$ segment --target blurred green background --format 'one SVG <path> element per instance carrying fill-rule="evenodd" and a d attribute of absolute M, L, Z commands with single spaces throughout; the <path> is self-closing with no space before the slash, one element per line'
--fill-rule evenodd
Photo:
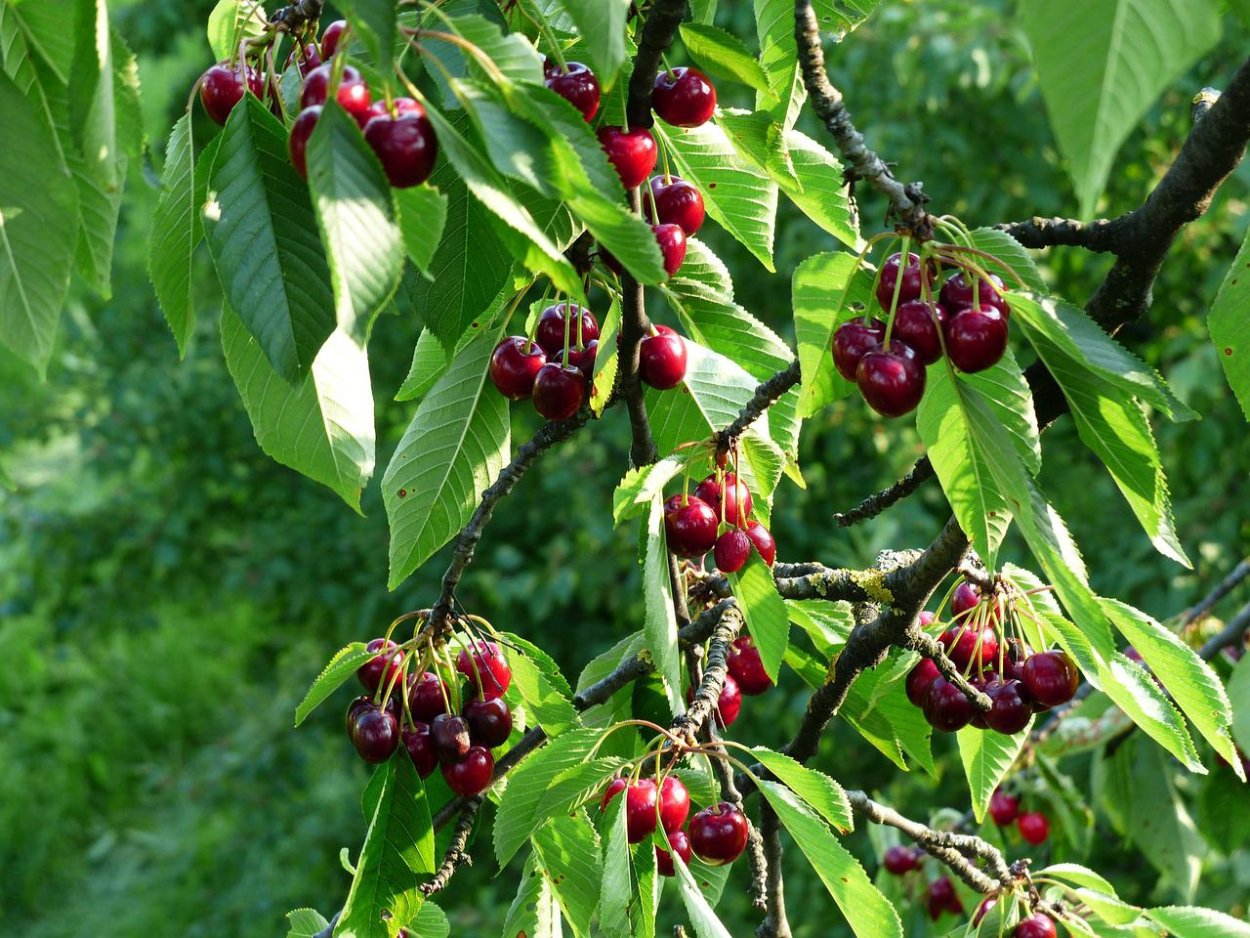
<path fill-rule="evenodd" d="M 347 889 L 338 849 L 358 846 L 364 828 L 357 801 L 367 773 L 342 736 L 339 698 L 295 732 L 292 708 L 329 655 L 347 641 L 372 637 L 397 613 L 430 604 L 446 551 L 392 595 L 385 590 L 386 527 L 376 483 L 366 492 L 362 519 L 325 491 L 260 453 L 220 355 L 216 316 L 221 301 L 204 269 L 199 332 L 181 364 L 144 273 L 148 230 L 157 194 L 153 165 L 133 166 L 118 238 L 111 299 L 75 292 L 46 384 L 36 383 L 0 351 L 0 460 L 18 488 L 0 499 L 0 934 L 21 938 L 84 935 L 262 936 L 284 934 L 283 913 L 303 904 L 331 913 Z M 890 1 L 851 39 L 830 52 L 830 67 L 870 142 L 926 186 L 935 206 L 974 225 L 1074 210 L 1010 2 Z M 1248 175 L 1244 168 L 1223 189 L 1209 216 L 1183 234 L 1157 287 L 1150 322 L 1123 335 L 1167 377 L 1204 420 L 1156 427 L 1170 477 L 1178 530 L 1198 569 L 1187 572 L 1154 553 L 1106 475 L 1063 423 L 1046 435 L 1044 484 L 1081 543 L 1097 589 L 1165 618 L 1194 601 L 1246 552 L 1250 439 L 1205 335 L 1202 317 L 1244 232 Z M 501 507 L 459 594 L 469 608 L 547 647 L 574 679 L 586 659 L 641 624 L 632 531 L 611 528 L 610 493 L 624 469 L 628 426 L 616 412 L 548 457 Z M 776 497 L 775 530 L 782 559 L 866 565 L 882 547 L 922 546 L 948 514 L 936 486 L 865 526 L 837 531 L 828 518 L 899 476 L 922 451 L 908 421 L 884 424 L 853 399 L 808 422 L 802 442 L 806 492 L 786 483 Z M 202 29 L 212 1 L 113 2 L 114 23 L 139 56 L 149 137 L 157 156 L 191 85 L 210 60 Z M 1114 215 L 1138 204 L 1188 131 L 1188 100 L 1198 88 L 1228 79 L 1247 37 L 1230 21 L 1224 42 L 1156 106 L 1122 151 L 1102 212 Z M 942 805 L 966 809 L 965 781 L 946 739 L 941 779 L 901 774 L 843 724 L 831 729 L 819 764 L 844 783 L 877 792 L 919 818 Z M 784 208 L 778 227 L 778 275 L 771 276 L 718 230 L 705 238 L 730 264 L 741 303 L 789 336 L 789 272 L 806 255 L 835 247 L 823 233 Z M 497 876 L 486 848 L 439 899 L 459 936 L 497 934 L 517 882 L 513 870 Z M 384 465 L 413 409 L 390 400 L 405 375 L 418 326 L 385 316 L 371 344 L 379 434 L 379 465 Z M 1245 916 L 1250 857 L 1218 833 L 1222 819 L 1198 808 L 1197 824 L 1212 845 L 1196 901 Z M 806 699 L 793 678 L 779 692 L 749 701 L 733 735 L 771 745 L 784 743 Z M 1160 904 L 1176 897 L 1111 837 L 1095 837 L 1089 864 L 1109 876 L 1128 900 Z M 787 889 L 796 936 L 839 935 L 826 894 L 802 862 L 789 862 Z M 1072 249 L 1040 258 L 1055 290 L 1082 303 L 1108 263 Z M 755 925 L 736 869 L 720 907 L 733 935 L 748 935 Z M 750 4 L 724 3 L 720 25 L 751 36 Z M 862 203 L 865 231 L 877 230 L 885 206 L 869 196 Z M 535 429 L 534 414 L 514 408 L 516 440 Z M 1088 788 L 1088 763 L 1065 763 L 1080 789 Z M 917 935 L 928 927 L 904 898 L 904 915 Z M 867 858 L 874 847 L 861 832 L 850 845 Z M 739 89 L 723 88 L 722 103 L 748 103 Z M 1242 811 L 1250 799 L 1240 787 L 1230 795 Z M 1198 779 L 1185 792 L 1203 803 Z"/>

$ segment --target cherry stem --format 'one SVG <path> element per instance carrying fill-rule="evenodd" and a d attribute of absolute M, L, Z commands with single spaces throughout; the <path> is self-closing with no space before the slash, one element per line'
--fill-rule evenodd
<path fill-rule="evenodd" d="M 882 347 L 888 351 L 905 272 L 910 263 L 910 235 L 904 234 L 901 240 L 901 249 L 899 253 L 899 266 L 897 271 L 895 284 L 893 289 L 886 330 Z"/>

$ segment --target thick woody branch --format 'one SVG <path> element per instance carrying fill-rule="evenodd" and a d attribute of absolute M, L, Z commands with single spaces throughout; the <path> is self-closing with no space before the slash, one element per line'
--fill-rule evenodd
<path fill-rule="evenodd" d="M 786 914 L 782 865 L 783 853 L 780 837 L 781 825 L 775 812 L 766 801 L 761 801 L 760 814 L 760 828 L 767 869 L 765 892 L 766 916 L 756 930 L 755 938 L 788 938 L 792 935 Z"/>
<path fill-rule="evenodd" d="M 654 120 L 651 110 L 651 99 L 662 56 L 671 45 L 687 12 L 687 0 L 654 0 L 642 30 L 627 91 L 627 122 L 630 127 L 651 128 Z"/>
<path fill-rule="evenodd" d="M 695 693 L 688 709 L 673 719 L 670 728 L 679 733 L 696 734 L 711 714 L 716 710 L 728 673 L 728 658 L 729 646 L 738 635 L 744 624 L 743 616 L 736 606 L 725 605 L 719 621 L 712 633 L 705 665 Z"/>
<path fill-rule="evenodd" d="M 419 889 L 427 898 L 444 889 L 457 869 L 462 865 L 472 865 L 472 859 L 466 848 L 477 815 L 483 802 L 483 796 L 477 796 L 466 801 L 450 842 L 444 854 L 444 858 L 433 878 L 428 882 L 420 885 Z"/>
<path fill-rule="evenodd" d="M 1008 234 L 1027 248 L 1039 249 L 1054 246 L 1079 246 L 1094 252 L 1115 252 L 1117 240 L 1117 222 L 1100 219 L 1086 224 L 1076 220 L 1055 217 L 1047 219 L 1035 216 L 1025 221 L 1005 223 L 994 227 Z"/>
<path fill-rule="evenodd" d="M 277 27 L 278 31 L 296 32 L 309 23 L 317 21 L 323 12 L 324 0 L 297 0 L 292 3 L 277 10 L 269 19 L 270 25 Z"/>

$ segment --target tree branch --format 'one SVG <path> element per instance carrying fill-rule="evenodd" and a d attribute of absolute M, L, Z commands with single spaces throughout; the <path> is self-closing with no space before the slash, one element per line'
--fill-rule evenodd
<path fill-rule="evenodd" d="M 782 864 L 783 850 L 780 839 L 781 825 L 775 812 L 767 801 L 761 799 L 760 816 L 760 827 L 767 870 L 765 896 L 766 916 L 756 930 L 755 938 L 791 938 L 791 932 L 786 913 Z"/>
<path fill-rule="evenodd" d="M 833 519 L 838 526 L 847 527 L 875 517 L 899 501 L 917 491 L 925 482 L 934 477 L 934 471 L 928 456 L 919 458 L 906 475 L 888 488 L 869 496 L 860 503 L 846 512 L 834 514 Z"/>
<path fill-rule="evenodd" d="M 715 439 L 717 452 L 728 452 L 737 438 L 784 394 L 800 382 L 801 376 L 799 361 L 795 359 L 789 365 L 758 385 L 752 398 L 744 405 L 736 419 L 728 426 L 717 433 Z"/>
<path fill-rule="evenodd" d="M 1208 595 L 1188 609 L 1182 615 L 1182 627 L 1191 625 L 1203 617 L 1219 602 L 1250 575 L 1250 557 L 1239 562 L 1234 568 Z"/>
<path fill-rule="evenodd" d="M 716 708 L 728 674 L 728 656 L 729 646 L 738 635 L 744 624 L 743 615 L 731 600 L 715 608 L 721 609 L 720 619 L 712 633 L 705 666 L 698 687 L 687 710 L 673 719 L 669 727 L 675 732 L 695 735 Z"/>
<path fill-rule="evenodd" d="M 477 815 L 483 802 L 483 796 L 479 795 L 466 801 L 462 809 L 460 817 L 444 855 L 443 861 L 430 881 L 419 886 L 420 891 L 428 898 L 445 888 L 455 871 L 462 865 L 472 865 L 472 859 L 466 848 Z"/>
<path fill-rule="evenodd" d="M 632 72 L 628 83 L 627 122 L 630 127 L 651 128 L 654 123 L 651 107 L 651 100 L 662 57 L 672 43 L 688 9 L 686 0 L 654 0 L 642 30 Z"/>
<path fill-rule="evenodd" d="M 1205 643 L 1198 652 L 1203 659 L 1209 661 L 1225 648 L 1244 642 L 1245 635 L 1250 626 L 1250 604 L 1247 604 L 1232 618 L 1220 632 Z"/>
<path fill-rule="evenodd" d="M 294 0 L 296 1 L 275 11 L 269 18 L 269 23 L 280 31 L 296 32 L 309 23 L 317 21 L 323 12 L 324 0 Z"/>
<path fill-rule="evenodd" d="M 1008 234 L 1025 247 L 1037 249 L 1055 246 L 1079 246 L 1094 252 L 1116 252 L 1118 222 L 1101 219 L 1087 223 L 1056 217 L 1047 219 L 1035 216 L 1025 221 L 999 224 L 995 228 Z"/>

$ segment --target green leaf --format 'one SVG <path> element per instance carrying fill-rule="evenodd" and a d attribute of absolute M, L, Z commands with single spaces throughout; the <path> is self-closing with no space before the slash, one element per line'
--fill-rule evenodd
<path fill-rule="evenodd" d="M 590 925 L 598 904 L 603 874 L 603 862 L 598 835 L 583 812 L 572 816 L 564 815 L 553 817 L 535 832 L 533 840 L 536 855 L 550 880 L 564 914 L 575 936 L 590 935 Z"/>
<path fill-rule="evenodd" d="M 571 765 L 553 778 L 538 803 L 536 816 L 543 819 L 560 814 L 571 814 L 587 800 L 598 800 L 592 796 L 601 795 L 614 774 L 631 765 L 626 760 L 612 756 L 604 756 Z"/>
<path fill-rule="evenodd" d="M 180 355 L 184 357 L 195 324 L 194 291 L 192 278 L 194 250 L 204 236 L 200 210 L 205 187 L 196 185 L 195 159 L 191 117 L 189 113 L 183 115 L 174 126 L 167 145 L 166 159 L 161 181 L 162 193 L 154 215 L 149 245 L 148 270 L 158 299 L 178 345 Z"/>
<path fill-rule="evenodd" d="M 754 12 L 760 48 L 760 60 L 769 80 L 771 96 L 757 94 L 756 110 L 769 106 L 771 115 L 788 130 L 794 126 L 807 96 L 800 72 L 795 41 L 795 8 L 792 0 L 754 0 Z M 770 100 L 781 102 L 770 106 Z"/>
<path fill-rule="evenodd" d="M 1033 875 L 1040 876 L 1048 876 L 1062 881 L 1096 890 L 1112 897 L 1116 897 L 1117 893 L 1111 883 L 1099 874 L 1081 865 L 1072 863 L 1055 863 L 1039 871 Z"/>
<path fill-rule="evenodd" d="M 618 525 L 624 521 L 650 513 L 651 505 L 657 495 L 661 495 L 665 486 L 682 471 L 687 461 L 682 454 L 673 454 L 655 463 L 629 470 L 613 492 L 613 523 Z"/>
<path fill-rule="evenodd" d="M 75 53 L 71 68 L 69 87 L 69 113 L 71 134 L 83 160 L 84 167 L 91 177 L 107 189 L 118 189 L 120 172 L 124 169 L 125 161 L 117 139 L 114 69 L 107 5 L 103 0 L 75 0 Z"/>
<path fill-rule="evenodd" d="M 286 938 L 315 938 L 316 934 L 328 925 L 328 921 L 314 909 L 300 908 L 287 913 L 287 918 L 290 924 L 290 929 Z"/>
<path fill-rule="evenodd" d="M 363 345 L 374 321 L 394 293 L 402 273 L 404 255 L 399 228 L 394 222 L 389 184 L 377 158 L 365 140 L 356 121 L 333 100 L 324 107 L 308 143 L 307 162 L 310 190 L 330 270 L 338 326 Z"/>
<path fill-rule="evenodd" d="M 610 399 L 618 370 L 618 336 L 621 319 L 620 300 L 613 296 L 607 315 L 602 320 L 600 326 L 599 348 L 603 350 L 596 354 L 590 391 L 590 406 L 596 417 L 601 417 Z"/>
<path fill-rule="evenodd" d="M 675 715 L 684 712 L 685 706 L 682 690 L 683 661 L 678 641 L 678 631 L 672 593 L 669 558 L 666 546 L 662 494 L 658 492 L 651 497 L 645 531 L 645 551 L 642 559 L 644 599 L 644 634 L 647 647 L 655 664 L 657 673 L 663 681 L 670 711 Z"/>
<path fill-rule="evenodd" d="M 931 749 L 932 730 L 918 709 L 910 705 L 905 694 L 905 679 L 914 661 L 910 656 L 900 656 L 890 667 L 868 670 L 854 684 L 841 711 L 852 726 L 884 755 L 905 772 L 909 769 L 903 755 L 909 756 L 932 775 L 936 772 Z M 824 683 L 823 668 L 819 683 Z"/>
<path fill-rule="evenodd" d="M 1148 673 L 1138 664 L 1118 653 L 1108 664 L 1100 675 L 1102 690 L 1148 735 L 1179 760 L 1189 771 L 1202 774 L 1206 771 L 1202 765 L 1183 718 Z"/>
<path fill-rule="evenodd" d="M 207 37 L 215 58 L 220 61 L 236 56 L 242 39 L 259 37 L 266 27 L 263 5 L 259 0 L 219 0 L 207 19 Z"/>
<path fill-rule="evenodd" d="M 392 0 L 346 0 L 340 6 L 386 82 L 390 80 L 390 69 L 397 36 L 397 4 Z"/>
<path fill-rule="evenodd" d="M 394 399 L 399 402 L 418 400 L 426 394 L 445 370 L 451 360 L 434 333 L 427 329 L 422 331 L 415 346 L 409 372 Z"/>
<path fill-rule="evenodd" d="M 1244 655 L 1234 668 L 1227 687 L 1227 693 L 1231 701 L 1233 716 L 1232 734 L 1237 745 L 1244 750 L 1250 752 L 1250 662 L 1250 656 Z"/>
<path fill-rule="evenodd" d="M 1186 901 L 1192 896 L 1202 869 L 1202 859 L 1207 853 L 1207 847 L 1196 830 L 1185 803 L 1174 785 L 1173 773 L 1158 748 L 1137 740 L 1131 745 L 1126 743 L 1116 753 L 1116 759 L 1125 759 L 1130 766 L 1131 797 L 1126 805 L 1129 836 L 1144 857 L 1159 870 Z"/>
<path fill-rule="evenodd" d="M 1207 326 L 1228 383 L 1248 420 L 1250 420 L 1250 325 L 1243 314 L 1250 303 L 1250 278 L 1245 275 L 1250 266 L 1250 233 L 1248 233 L 1226 274 L 1207 318 Z"/>
<path fill-rule="evenodd" d="M 316 230 L 316 218 L 306 190 L 287 158 L 286 130 L 250 92 L 231 112 L 215 159 L 211 184 L 215 192 L 205 212 L 208 242 L 228 302 L 258 342 L 277 373 L 290 382 L 306 374 L 323 343 L 334 329 L 334 302 L 327 265 Z"/>
<path fill-rule="evenodd" d="M 423 902 L 409 926 L 409 931 L 418 938 L 448 938 L 451 930 L 450 924 L 443 910 L 432 902 L 428 901 Z"/>
<path fill-rule="evenodd" d="M 581 725 L 580 720 L 570 701 L 557 690 L 534 662 L 525 656 L 513 655 L 510 659 L 514 683 L 527 710 L 551 738 Z"/>
<path fill-rule="evenodd" d="M 548 879 L 531 855 L 525 866 L 516 895 L 509 909 L 503 932 L 504 938 L 557 938 L 561 937 L 560 909 Z"/>
<path fill-rule="evenodd" d="M 816 15 L 820 31 L 837 33 L 839 40 L 864 22 L 879 5 L 882 0 L 813 0 L 812 5 Z"/>
<path fill-rule="evenodd" d="M 994 260 L 978 256 L 975 261 L 988 272 L 996 274 L 1002 278 L 1009 292 L 1018 289 L 1017 277 L 1025 283 L 1025 289 L 1039 295 L 1047 295 L 1046 285 L 1030 253 L 1008 233 L 994 228 L 983 228 L 971 230 L 972 246 L 993 256 Z"/>
<path fill-rule="evenodd" d="M 661 146 L 666 147 L 673 161 L 676 173 L 699 188 L 703 194 L 708 215 L 752 253 L 770 272 L 775 270 L 772 257 L 778 192 L 777 184 L 759 173 L 754 167 L 741 157 L 719 125 L 710 122 L 697 128 L 675 131 L 657 123 L 653 129 Z"/>
<path fill-rule="evenodd" d="M 606 820 L 602 828 L 605 836 L 603 864 L 603 876 L 599 904 L 599 926 L 607 938 L 631 938 L 629 910 L 633 891 L 625 798 L 617 797 L 609 803 Z"/>
<path fill-rule="evenodd" d="M 743 83 L 771 99 L 775 100 L 770 87 L 768 78 L 758 60 L 740 39 L 717 26 L 694 23 L 684 23 L 680 29 L 681 40 L 691 58 L 704 72 L 714 78 Z"/>
<path fill-rule="evenodd" d="M 52 129 L 46 117 L 7 75 L 0 74 L 0 112 L 5 114 L 6 142 L 0 149 L 0 342 L 43 376 L 52 351 L 54 337 L 72 271 L 78 227 L 78 199 L 74 183 L 62 159 Z"/>
<path fill-rule="evenodd" d="M 343 332 L 335 331 L 317 353 L 308 377 L 294 388 L 275 372 L 260 346 L 231 308 L 223 305 L 221 324 L 222 343 L 227 367 L 238 388 L 261 449 L 273 459 L 330 488 L 358 511 L 361 491 L 373 474 L 375 459 L 374 408 L 367 356 L 364 350 Z"/>
<path fill-rule="evenodd" d="M 838 831 L 845 833 L 853 830 L 854 824 L 851 806 L 842 787 L 830 777 L 816 770 L 807 767 L 788 756 L 757 745 L 751 751 L 765 768 L 789 788 Z"/>
<path fill-rule="evenodd" d="M 675 878 L 681 898 L 696 938 L 733 938 L 713 911 L 712 906 L 702 892 L 689 867 L 675 857 L 674 864 Z M 657 835 L 672 852 L 666 834 L 661 830 Z"/>
<path fill-rule="evenodd" d="M 539 670 L 546 681 L 564 698 L 571 701 L 573 696 L 572 690 L 567 680 L 552 657 L 532 642 L 513 632 L 504 631 L 500 633 L 505 642 L 506 646 L 514 650 L 519 650 Z"/>
<path fill-rule="evenodd" d="M 972 808 L 978 824 L 983 822 L 990 797 L 1014 764 L 1033 724 L 1033 718 L 1022 732 L 1009 736 L 969 727 L 959 731 L 957 737 L 960 755 L 969 785 Z"/>
<path fill-rule="evenodd" d="M 488 359 L 498 338 L 496 333 L 479 334 L 457 357 L 422 400 L 382 479 L 383 498 L 391 529 L 389 585 L 393 589 L 458 532 L 470 518 L 483 493 L 509 459 L 510 429 L 507 400 L 486 385 Z"/>
<path fill-rule="evenodd" d="M 355 675 L 358 668 L 375 655 L 361 642 L 353 642 L 338 651 L 318 676 L 295 711 L 295 725 L 299 726 L 315 708 L 323 702 L 339 687 Z"/>
<path fill-rule="evenodd" d="M 892 904 L 875 888 L 857 859 L 840 843 L 826 824 L 789 789 L 776 783 L 762 780 L 758 782 L 761 792 L 833 898 L 855 934 L 861 938 L 884 938 L 903 935 L 901 922 Z"/>
<path fill-rule="evenodd" d="M 793 271 L 792 298 L 801 380 L 797 413 L 802 417 L 811 417 L 834 400 L 847 395 L 853 386 L 835 370 L 831 352 L 833 332 L 839 323 L 855 316 L 854 304 L 868 305 L 872 289 L 872 278 L 858 266 L 854 255 L 843 253 L 822 253 L 807 258 Z M 851 277 L 855 282 L 840 313 L 838 308 Z"/>
<path fill-rule="evenodd" d="M 630 9 L 630 0 L 557 0 L 557 4 L 568 14 L 581 38 L 577 53 L 596 74 L 605 92 L 612 88 L 617 74 L 626 58 L 625 40 L 627 15 Z"/>
<path fill-rule="evenodd" d="M 1045 0 L 1026 0 L 1020 10 L 1033 55 L 1050 121 L 1078 196 L 1082 218 L 1091 218 L 1112 166 L 1117 150 L 1155 99 L 1218 41 L 1220 34 L 1220 11 L 1214 0 L 1109 0 L 1099 3 L 1054 4 Z"/>
<path fill-rule="evenodd" d="M 431 267 L 446 225 L 449 208 L 449 199 L 430 184 L 393 190 L 395 214 L 401 232 L 404 248 L 410 260 L 428 279 L 433 279 Z"/>
<path fill-rule="evenodd" d="M 789 641 L 789 616 L 775 584 L 771 570 L 754 548 L 745 564 L 739 572 L 728 574 L 731 589 L 746 622 L 747 628 L 757 647 L 765 670 L 774 682 L 778 680 L 780 669 Z"/>
<path fill-rule="evenodd" d="M 1250 924 L 1221 912 L 1205 908 L 1172 906 L 1147 910 L 1146 915 L 1152 920 L 1165 927 L 1173 938 L 1250 938 Z"/>

